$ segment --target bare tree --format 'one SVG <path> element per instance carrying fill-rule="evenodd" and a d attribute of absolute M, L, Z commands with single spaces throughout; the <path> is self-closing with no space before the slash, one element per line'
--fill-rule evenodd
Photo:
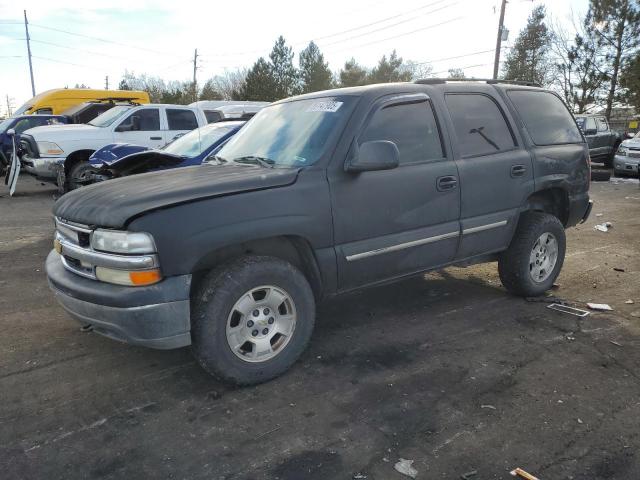
<path fill-rule="evenodd" d="M 572 20 L 576 33 L 568 33 L 557 21 L 553 25 L 553 31 L 551 37 L 551 50 L 553 74 L 552 79 L 552 86 L 562 94 L 568 106 L 576 113 L 585 113 L 603 104 L 604 87 L 608 77 L 606 60 L 599 50 L 599 39 L 593 27 L 592 16 L 590 11 L 583 20 L 578 22 Z"/>
<path fill-rule="evenodd" d="M 226 70 L 222 75 L 217 75 L 211 79 L 212 84 L 216 91 L 226 100 L 240 100 L 239 96 L 246 81 L 246 77 L 249 69 L 241 68 L 232 71 Z"/>

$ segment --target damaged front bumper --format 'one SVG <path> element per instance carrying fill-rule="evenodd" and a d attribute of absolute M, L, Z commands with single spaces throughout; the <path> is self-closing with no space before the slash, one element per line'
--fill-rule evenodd
<path fill-rule="evenodd" d="M 90 326 L 93 331 L 113 339 L 131 344 L 160 349 L 171 349 L 191 345 L 190 324 L 190 303 L 189 299 L 191 275 L 168 277 L 159 283 L 144 287 L 129 287 L 109 284 L 80 276 L 65 269 L 60 255 L 54 250 L 47 256 L 46 269 L 49 285 L 59 302 L 69 314 L 86 327 Z"/>

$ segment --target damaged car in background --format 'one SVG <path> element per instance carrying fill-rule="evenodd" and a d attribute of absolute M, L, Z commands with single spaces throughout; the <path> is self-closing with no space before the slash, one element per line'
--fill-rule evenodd
<path fill-rule="evenodd" d="M 239 131 L 246 121 L 227 121 L 210 124 L 192 131 L 178 138 L 159 149 L 151 149 L 141 146 L 129 144 L 113 144 L 105 146 L 94 153 L 88 160 L 94 170 L 86 175 L 85 184 L 89 184 L 120 177 L 160 170 L 198 165 L 213 156 L 219 147 Z"/>

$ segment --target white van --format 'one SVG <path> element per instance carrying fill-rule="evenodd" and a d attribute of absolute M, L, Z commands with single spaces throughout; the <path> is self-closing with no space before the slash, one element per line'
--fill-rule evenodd
<path fill-rule="evenodd" d="M 208 123 L 212 123 L 229 119 L 248 119 L 254 115 L 263 108 L 269 104 L 269 102 L 247 101 L 214 101 L 202 100 L 190 104 L 189 107 L 196 107 L 200 109 L 205 113 Z"/>

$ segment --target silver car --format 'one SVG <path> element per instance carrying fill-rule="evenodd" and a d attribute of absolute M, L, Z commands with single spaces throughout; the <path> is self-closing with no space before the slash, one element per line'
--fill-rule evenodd
<path fill-rule="evenodd" d="M 614 171 L 616 175 L 627 175 L 638 176 L 639 172 L 640 156 L 640 131 L 635 136 L 630 139 L 623 141 L 617 150 L 614 159 Z"/>

